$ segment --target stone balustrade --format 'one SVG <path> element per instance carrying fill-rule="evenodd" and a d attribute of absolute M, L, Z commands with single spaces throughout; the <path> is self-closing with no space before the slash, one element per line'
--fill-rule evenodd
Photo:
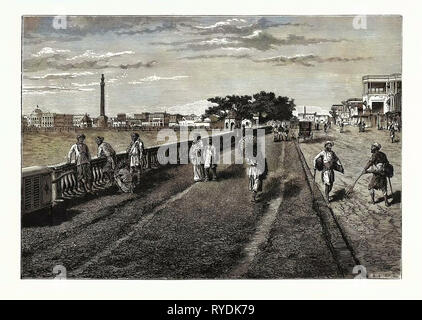
<path fill-rule="evenodd" d="M 77 172 L 75 163 L 63 163 L 47 167 L 53 172 L 51 177 L 52 185 L 48 192 L 51 192 L 51 196 L 52 202 L 81 197 L 85 196 L 85 192 L 77 182 Z M 159 151 L 160 146 L 156 146 L 145 148 L 142 157 L 142 166 L 143 172 L 161 167 L 164 159 L 159 158 L 169 157 L 169 149 L 176 147 L 177 153 L 177 163 L 188 163 L 187 152 L 191 146 L 192 141 L 185 141 L 174 143 L 166 144 L 167 150 L 164 154 Z M 92 176 L 92 183 L 93 191 L 103 190 L 107 188 L 108 182 L 103 172 L 103 168 L 106 162 L 106 158 L 92 158 L 90 164 Z M 128 156 L 126 152 L 121 152 L 116 154 L 117 162 L 128 161 Z M 224 147 L 223 139 L 225 135 L 232 135 L 233 133 L 226 131 L 212 137 L 220 136 L 220 152 Z M 272 127 L 259 127 L 266 130 L 266 134 L 271 132 Z M 234 143 L 233 139 L 229 146 L 232 147 Z M 36 171 L 31 174 L 36 176 Z M 183 153 L 183 161 L 180 160 Z"/>

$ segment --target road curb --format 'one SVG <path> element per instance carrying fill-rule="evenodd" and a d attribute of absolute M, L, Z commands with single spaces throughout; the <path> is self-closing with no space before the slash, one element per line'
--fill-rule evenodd
<path fill-rule="evenodd" d="M 325 239 L 328 246 L 338 267 L 339 271 L 344 278 L 354 278 L 353 269 L 356 265 L 360 265 L 359 259 L 355 255 L 354 250 L 344 231 L 334 213 L 324 197 L 317 183 L 314 182 L 312 174 L 298 143 L 294 141 L 295 146 L 299 156 L 306 178 L 306 180 L 311 191 L 313 203 L 313 208 L 317 215 L 319 216 L 323 230 Z"/>

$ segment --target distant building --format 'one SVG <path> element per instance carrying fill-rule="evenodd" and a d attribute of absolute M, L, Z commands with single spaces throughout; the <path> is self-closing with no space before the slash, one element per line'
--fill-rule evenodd
<path fill-rule="evenodd" d="M 179 126 L 179 122 L 183 119 L 183 116 L 180 114 L 173 114 L 169 115 L 169 122 L 168 126 L 171 127 Z"/>
<path fill-rule="evenodd" d="M 33 110 L 29 116 L 28 117 L 28 125 L 32 127 L 41 127 L 41 123 L 42 111 L 37 104 L 37 108 Z"/>
<path fill-rule="evenodd" d="M 351 98 L 347 100 L 346 99 L 345 104 L 348 109 L 350 113 L 350 122 L 352 125 L 356 125 L 363 120 L 366 124 L 368 121 L 368 112 L 367 108 L 364 104 L 362 99 L 358 98 Z"/>
<path fill-rule="evenodd" d="M 327 114 L 316 114 L 314 119 L 315 123 L 328 123 L 330 120 L 330 116 Z"/>
<path fill-rule="evenodd" d="M 299 121 L 308 121 L 315 122 L 315 118 L 317 114 L 316 112 L 308 113 L 306 110 L 306 106 L 304 106 L 303 112 L 299 113 L 298 114 L 297 119 L 298 117 Z"/>
<path fill-rule="evenodd" d="M 72 118 L 72 121 L 73 127 L 77 127 L 77 128 L 81 127 L 81 122 L 84 116 L 84 114 L 74 114 Z"/>
<path fill-rule="evenodd" d="M 53 114 L 53 121 L 54 127 L 63 128 L 68 128 L 73 127 L 73 115 L 69 114 Z"/>
<path fill-rule="evenodd" d="M 169 115 L 165 112 L 157 112 L 153 113 L 150 113 L 149 116 L 149 125 L 159 127 L 163 127 L 168 126 L 169 122 Z"/>
<path fill-rule="evenodd" d="M 366 75 L 362 77 L 363 91 L 363 103 L 369 108 L 371 116 L 371 125 L 379 128 L 387 126 L 389 121 L 401 117 L 402 91 L 402 83 L 401 74 L 397 73 L 396 74 L 386 75 Z"/>
<path fill-rule="evenodd" d="M 194 114 L 190 114 L 192 115 L 186 115 L 182 116 L 182 119 L 178 121 L 180 127 L 193 127 L 197 126 L 194 124 L 201 121 L 201 117 L 198 116 Z"/>
<path fill-rule="evenodd" d="M 340 104 L 336 104 L 332 105 L 332 109 L 336 114 L 337 115 L 335 120 L 336 122 L 336 124 L 339 124 L 341 122 L 345 123 L 346 124 L 350 124 L 351 122 L 351 115 L 349 107 L 345 101 L 344 103 Z"/>
<path fill-rule="evenodd" d="M 21 127 L 24 128 L 28 127 L 28 122 L 29 124 L 28 120 L 28 117 L 24 115 L 21 117 Z"/>
<path fill-rule="evenodd" d="M 54 127 L 54 114 L 49 112 L 44 112 L 37 106 L 37 108 L 32 111 L 28 118 L 28 125 L 33 127 L 42 128 L 49 128 Z"/>
<path fill-rule="evenodd" d="M 127 115 L 124 113 L 118 113 L 117 116 L 112 119 L 112 127 L 127 127 L 128 125 L 127 119 Z"/>
<path fill-rule="evenodd" d="M 82 119 L 81 122 L 81 126 L 79 127 L 84 128 L 91 128 L 92 126 L 92 120 L 89 116 L 88 114 L 85 114 Z"/>
<path fill-rule="evenodd" d="M 224 129 L 228 130 L 232 130 L 241 126 L 241 120 L 242 120 L 234 111 L 230 111 L 226 117 L 224 121 Z"/>

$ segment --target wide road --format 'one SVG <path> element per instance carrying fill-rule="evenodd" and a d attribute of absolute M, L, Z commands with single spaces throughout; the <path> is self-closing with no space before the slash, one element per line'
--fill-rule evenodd
<path fill-rule="evenodd" d="M 119 279 L 199 279 L 256 278 L 260 279 L 297 278 L 338 278 L 351 276 L 351 253 L 332 220 L 329 209 L 310 183 L 301 161 L 300 153 L 293 142 L 274 142 L 270 134 L 266 138 L 266 154 L 270 173 L 265 181 L 261 201 L 252 204 L 244 165 L 222 165 L 218 166 L 219 182 L 193 183 L 192 165 L 184 165 L 158 169 L 143 176 L 142 186 L 135 195 L 111 193 L 70 206 L 66 215 L 57 215 L 53 224 L 45 217 L 28 217 L 23 220 L 22 237 L 22 278 L 51 278 L 55 276 L 52 271 L 57 264 L 66 268 L 68 278 Z"/>

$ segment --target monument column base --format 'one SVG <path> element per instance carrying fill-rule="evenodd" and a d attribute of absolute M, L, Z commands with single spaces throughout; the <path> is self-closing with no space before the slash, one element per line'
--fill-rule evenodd
<path fill-rule="evenodd" d="M 106 116 L 100 116 L 99 115 L 98 120 L 97 126 L 100 128 L 107 128 L 108 126 L 108 117 Z"/>

